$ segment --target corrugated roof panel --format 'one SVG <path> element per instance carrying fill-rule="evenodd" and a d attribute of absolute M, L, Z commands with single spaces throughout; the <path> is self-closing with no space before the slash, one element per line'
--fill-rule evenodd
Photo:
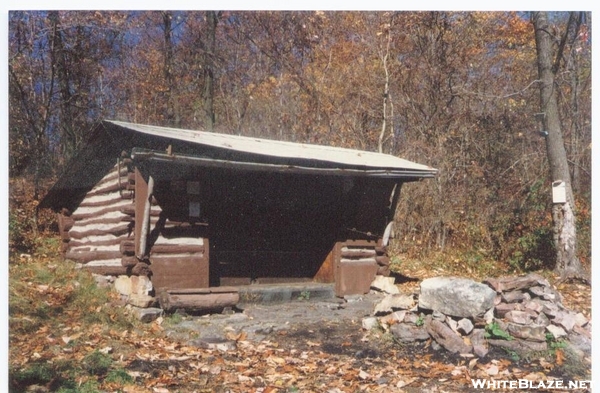
<path fill-rule="evenodd" d="M 430 173 L 437 170 L 428 166 L 415 163 L 401 158 L 386 154 L 319 145 L 297 143 L 217 133 L 144 125 L 118 121 L 109 121 L 110 123 L 142 133 L 160 137 L 170 138 L 193 143 L 243 152 L 275 157 L 325 161 L 347 165 L 375 168 L 390 168 L 423 171 Z"/>

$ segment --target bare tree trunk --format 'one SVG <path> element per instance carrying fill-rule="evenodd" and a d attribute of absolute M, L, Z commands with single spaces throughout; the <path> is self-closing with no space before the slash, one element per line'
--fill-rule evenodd
<path fill-rule="evenodd" d="M 67 159 L 74 153 L 77 146 L 77 140 L 73 126 L 72 102 L 73 98 L 71 92 L 68 69 L 65 50 L 62 34 L 62 28 L 60 18 L 58 11 L 51 11 L 48 15 L 52 28 L 52 37 L 51 58 L 53 70 L 56 74 L 59 88 L 60 100 L 60 121 L 59 126 L 62 132 L 61 138 L 62 150 L 62 156 Z"/>
<path fill-rule="evenodd" d="M 218 22 L 219 13 L 215 11 L 206 11 L 207 26 L 207 41 L 204 65 L 204 91 L 203 95 L 204 101 L 204 109 L 206 117 L 206 129 L 212 131 L 215 123 L 214 102 L 214 71 L 215 61 L 216 39 L 216 30 Z"/>
<path fill-rule="evenodd" d="M 577 238 L 576 233 L 576 218 L 574 212 L 574 200 L 571 183 L 571 179 L 561 126 L 559 111 L 556 93 L 555 76 L 560 60 L 560 55 L 554 65 L 552 60 L 553 54 L 551 31 L 547 18 L 547 12 L 533 12 L 532 18 L 535 34 L 538 68 L 540 83 L 540 101 L 544 130 L 548 132 L 546 139 L 546 146 L 552 183 L 559 180 L 564 181 L 566 188 L 566 203 L 554 203 L 552 210 L 554 239 L 556 250 L 556 260 L 555 271 L 560 274 L 563 279 L 570 278 L 584 278 L 585 273 L 576 253 Z"/>
<path fill-rule="evenodd" d="M 382 125 L 378 141 L 378 151 L 383 154 L 383 146 L 385 139 L 386 128 L 388 128 L 388 124 L 387 120 L 390 119 L 390 123 L 389 127 L 390 131 L 390 136 L 393 137 L 394 129 L 393 120 L 394 112 L 392 99 L 389 87 L 390 85 L 390 74 L 388 65 L 388 61 L 390 54 L 391 32 L 394 16 L 392 16 L 386 32 L 387 37 L 385 51 L 381 56 L 382 64 L 385 75 L 384 93 L 383 91 Z M 390 103 L 390 110 L 388 115 L 387 103 Z"/>
<path fill-rule="evenodd" d="M 174 46 L 172 36 L 173 27 L 172 26 L 173 13 L 170 11 L 166 11 L 162 12 L 163 22 L 165 50 L 164 57 L 164 75 L 167 86 L 166 117 L 169 126 L 173 126 L 179 128 L 181 125 L 181 120 L 179 112 L 179 107 L 177 99 L 175 79 L 173 73 L 174 63 Z"/>

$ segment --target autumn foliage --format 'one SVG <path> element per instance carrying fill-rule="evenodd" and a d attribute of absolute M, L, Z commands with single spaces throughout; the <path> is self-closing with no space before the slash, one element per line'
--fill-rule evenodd
<path fill-rule="evenodd" d="M 16 11 L 9 14 L 10 177 L 32 183 L 32 202 L 40 198 L 97 121 L 107 118 L 142 123 L 347 147 L 389 153 L 440 169 L 437 179 L 404 186 L 397 215 L 394 247 L 400 253 L 422 258 L 434 253 L 474 255 L 520 269 L 552 267 L 549 207 L 551 203 L 546 154 L 540 127 L 534 36 L 528 13 L 510 12 L 227 12 Z M 558 74 L 559 101 L 580 226 L 580 259 L 589 264 L 591 164 L 591 49 L 587 15 L 576 39 L 566 43 L 563 72 Z M 11 205 L 11 249 L 25 252 L 33 246 L 22 234 L 37 232 L 32 209 Z M 557 12 L 551 16 L 557 41 L 568 16 Z"/>

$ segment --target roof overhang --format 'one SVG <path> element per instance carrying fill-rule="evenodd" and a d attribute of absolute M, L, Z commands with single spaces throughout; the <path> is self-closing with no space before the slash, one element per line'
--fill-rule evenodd
<path fill-rule="evenodd" d="M 323 167 L 308 166 L 289 164 L 283 164 L 252 162 L 218 159 L 206 157 L 198 156 L 175 154 L 170 154 L 159 151 L 137 148 L 132 149 L 131 157 L 134 162 L 171 163 L 203 167 L 221 168 L 235 170 L 266 172 L 273 172 L 293 174 L 369 177 L 393 179 L 401 179 L 405 181 L 415 181 L 424 178 L 429 178 L 434 177 L 435 171 L 426 171 L 408 168 L 383 168 L 379 169 L 365 168 Z"/>
<path fill-rule="evenodd" d="M 392 155 L 330 146 L 300 143 L 266 139 L 219 133 L 171 128 L 137 124 L 115 121 L 105 121 L 105 123 L 113 124 L 126 129 L 157 138 L 173 140 L 186 143 L 192 146 L 216 148 L 223 151 L 253 156 L 252 161 L 257 162 L 275 161 L 279 163 L 292 163 L 297 166 L 316 167 L 363 168 L 368 170 L 402 172 L 412 172 L 421 176 L 417 177 L 433 177 L 438 171 L 428 166 L 409 161 Z"/>

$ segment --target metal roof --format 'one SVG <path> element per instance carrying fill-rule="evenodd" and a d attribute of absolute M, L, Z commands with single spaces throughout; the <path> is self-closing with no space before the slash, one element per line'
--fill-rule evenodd
<path fill-rule="evenodd" d="M 158 137 L 167 138 L 236 151 L 274 157 L 322 161 L 338 164 L 375 169 L 393 169 L 423 172 L 423 177 L 431 177 L 438 171 L 428 166 L 412 162 L 392 155 L 373 152 L 319 145 L 298 143 L 217 133 L 137 124 L 118 121 L 106 120 L 110 123 L 141 133 Z"/>

